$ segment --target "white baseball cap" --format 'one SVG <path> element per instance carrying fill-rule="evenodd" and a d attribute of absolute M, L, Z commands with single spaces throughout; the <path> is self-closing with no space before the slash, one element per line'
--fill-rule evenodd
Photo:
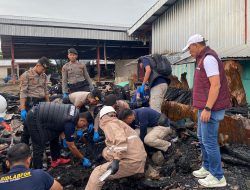
<path fill-rule="evenodd" d="M 190 36 L 187 42 L 187 44 L 183 50 L 182 49 L 183 52 L 187 50 L 188 49 L 190 45 L 195 43 L 207 41 L 206 39 L 205 41 L 205 39 L 202 35 L 198 34 L 193 34 L 195 35 Z"/>
<path fill-rule="evenodd" d="M 101 118 L 105 115 L 109 113 L 113 113 L 112 112 L 116 113 L 115 109 L 111 106 L 104 106 L 100 111 L 100 118 Z"/>

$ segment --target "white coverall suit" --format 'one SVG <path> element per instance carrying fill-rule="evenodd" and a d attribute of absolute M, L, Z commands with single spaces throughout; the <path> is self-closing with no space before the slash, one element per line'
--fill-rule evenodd
<path fill-rule="evenodd" d="M 136 132 L 130 127 L 122 121 L 117 119 L 116 117 L 103 116 L 100 122 L 100 128 L 104 131 L 106 139 L 105 142 L 107 147 L 103 151 L 103 156 L 108 162 L 99 166 L 95 168 L 91 174 L 87 185 L 85 190 L 100 190 L 105 182 L 102 182 L 99 180 L 100 176 L 106 172 L 108 167 L 112 162 L 112 160 L 116 159 L 120 160 L 119 165 L 119 169 L 117 173 L 113 175 L 110 175 L 107 179 L 109 180 L 121 178 L 129 176 L 139 173 L 144 173 L 144 168 L 146 160 L 147 155 L 142 142 Z"/>

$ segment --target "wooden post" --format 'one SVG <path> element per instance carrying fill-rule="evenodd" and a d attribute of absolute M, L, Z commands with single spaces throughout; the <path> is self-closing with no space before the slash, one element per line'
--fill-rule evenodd
<path fill-rule="evenodd" d="M 99 43 L 98 41 L 97 48 L 97 63 L 98 77 L 98 82 L 100 82 L 100 50 Z"/>
<path fill-rule="evenodd" d="M 12 57 L 11 64 L 11 69 L 12 81 L 14 85 L 16 83 L 15 68 L 14 52 L 14 46 L 12 41 L 11 44 L 11 59 Z"/>

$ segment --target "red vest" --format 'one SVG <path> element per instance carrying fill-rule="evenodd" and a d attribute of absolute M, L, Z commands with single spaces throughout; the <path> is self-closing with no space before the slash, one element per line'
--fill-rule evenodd
<path fill-rule="evenodd" d="M 207 55 L 211 55 L 216 58 L 217 62 L 218 62 L 220 79 L 220 85 L 221 85 L 218 97 L 215 103 L 212 108 L 212 111 L 216 111 L 231 107 L 230 97 L 227 80 L 226 77 L 224 70 L 222 61 L 219 58 L 216 52 L 208 47 L 205 47 L 196 58 L 196 67 L 194 75 L 193 96 L 193 107 L 197 108 L 198 109 L 204 109 L 206 105 L 208 98 L 209 91 L 210 87 L 210 83 L 209 79 L 206 74 L 204 67 L 204 59 Z"/>

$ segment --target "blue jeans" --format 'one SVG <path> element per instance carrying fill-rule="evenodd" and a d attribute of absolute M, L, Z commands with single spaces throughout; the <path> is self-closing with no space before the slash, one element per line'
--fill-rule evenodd
<path fill-rule="evenodd" d="M 220 180 L 223 177 L 224 173 L 222 169 L 221 162 L 221 158 L 219 146 L 218 141 L 218 137 L 219 121 L 224 120 L 225 110 L 215 111 L 211 111 L 211 115 L 210 120 L 206 123 L 202 122 L 200 119 L 201 114 L 202 110 L 198 110 L 198 131 L 197 131 L 200 144 L 202 152 L 203 163 L 203 167 L 207 170 L 215 177 Z"/>

